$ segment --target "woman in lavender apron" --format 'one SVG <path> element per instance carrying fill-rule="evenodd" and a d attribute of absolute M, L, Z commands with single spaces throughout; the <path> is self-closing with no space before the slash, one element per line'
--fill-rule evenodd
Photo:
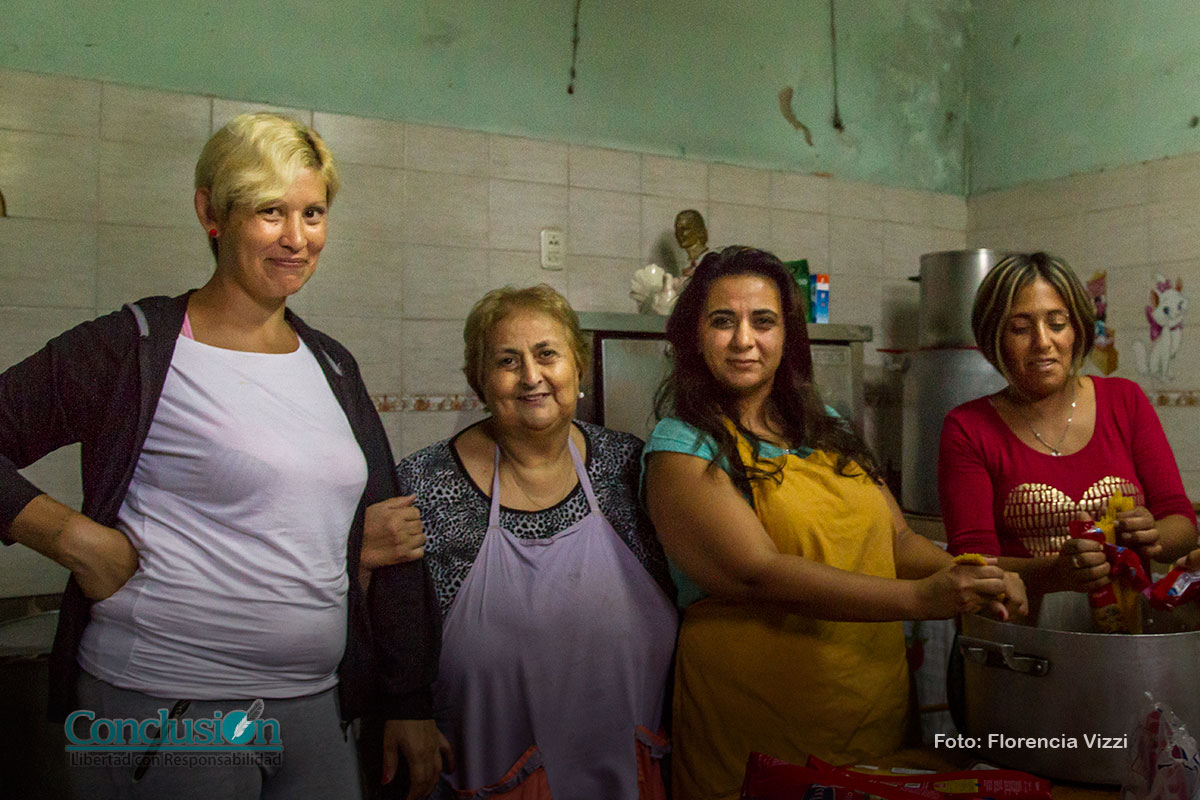
<path fill-rule="evenodd" d="M 397 468 L 403 494 L 416 494 L 427 538 L 426 554 L 444 618 L 443 646 L 435 698 L 435 716 L 456 757 L 439 788 L 442 797 L 628 799 L 663 796 L 657 761 L 667 748 L 660 731 L 661 713 L 677 625 L 664 558 L 635 496 L 642 442 L 634 436 L 573 420 L 588 351 L 573 310 L 557 292 L 545 285 L 524 289 L 505 288 L 488 293 L 471 311 L 464 330 L 466 378 L 492 415 L 451 438 L 410 455 Z"/>

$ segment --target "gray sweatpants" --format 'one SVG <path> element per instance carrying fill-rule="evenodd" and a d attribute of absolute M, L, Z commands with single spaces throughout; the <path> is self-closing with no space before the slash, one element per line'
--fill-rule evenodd
<path fill-rule="evenodd" d="M 315 695 L 285 699 L 266 699 L 260 720 L 276 722 L 282 754 L 245 750 L 238 753 L 239 764 L 210 763 L 201 764 L 196 761 L 220 761 L 214 754 L 202 752 L 160 752 L 138 782 L 133 779 L 144 750 L 140 748 L 123 759 L 125 763 L 96 766 L 72 765 L 69 770 L 72 797 L 78 800 L 161 800 L 291 800 L 295 798 L 325 798 L 361 800 L 354 736 L 341 728 L 336 687 Z M 78 685 L 80 707 L 94 713 L 95 719 L 156 720 L 164 707 L 170 713 L 179 698 L 158 698 L 113 686 L 83 672 Z M 178 720 L 217 720 L 250 707 L 250 700 L 192 700 Z M 78 718 L 73 730 L 82 739 L 92 733 L 97 739 L 109 735 L 109 726 Z M 270 740 L 270 722 L 261 737 Z M 182 731 L 182 722 L 175 723 L 175 731 Z"/>

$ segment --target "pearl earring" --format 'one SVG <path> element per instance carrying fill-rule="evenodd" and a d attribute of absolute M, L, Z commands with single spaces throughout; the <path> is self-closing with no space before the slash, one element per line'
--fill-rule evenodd
<path fill-rule="evenodd" d="M 584 398 L 585 394 L 583 390 L 580 390 L 578 394 L 579 399 L 580 399 Z"/>

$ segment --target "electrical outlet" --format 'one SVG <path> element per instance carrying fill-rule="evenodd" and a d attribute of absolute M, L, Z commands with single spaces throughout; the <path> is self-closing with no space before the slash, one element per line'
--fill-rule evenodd
<path fill-rule="evenodd" d="M 563 270 L 565 257 L 565 234 L 561 229 L 553 228 L 541 229 L 540 239 L 541 267 L 547 270 Z"/>

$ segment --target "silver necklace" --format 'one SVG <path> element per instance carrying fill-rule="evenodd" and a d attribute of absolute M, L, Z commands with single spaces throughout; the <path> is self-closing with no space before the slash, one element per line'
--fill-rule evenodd
<path fill-rule="evenodd" d="M 1049 450 L 1052 456 L 1062 456 L 1061 447 L 1066 437 L 1072 423 L 1077 404 L 1077 385 L 1073 385 L 1073 389 L 1072 400 L 1070 404 L 1070 412 L 1067 418 L 1062 434 L 1056 443 L 1052 445 L 1047 441 L 1042 436 L 1034 427 L 1031 420 L 1027 414 L 1022 414 L 1031 432 L 1036 439 L 1040 443 Z"/>

